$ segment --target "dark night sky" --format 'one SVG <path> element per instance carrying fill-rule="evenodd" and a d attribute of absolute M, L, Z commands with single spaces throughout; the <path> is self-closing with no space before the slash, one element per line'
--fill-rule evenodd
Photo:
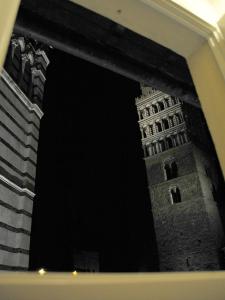
<path fill-rule="evenodd" d="M 48 68 L 47 79 L 44 101 L 44 116 L 41 123 L 36 184 L 36 195 L 31 240 L 30 269 L 36 269 L 42 267 L 56 271 L 73 270 L 72 255 L 73 249 L 82 250 L 98 250 L 101 258 L 101 271 L 120 271 L 155 270 L 157 263 L 149 199 L 144 162 L 142 158 L 141 139 L 137 121 L 137 115 L 134 98 L 140 95 L 139 83 L 133 81 L 57 50 L 51 50 L 49 57 L 51 62 Z"/>

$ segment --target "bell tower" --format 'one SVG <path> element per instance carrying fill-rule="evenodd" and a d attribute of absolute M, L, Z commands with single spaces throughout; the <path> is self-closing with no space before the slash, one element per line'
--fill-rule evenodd
<path fill-rule="evenodd" d="M 218 187 L 218 179 L 215 165 L 209 153 L 201 149 L 191 141 L 191 136 L 183 103 L 179 98 L 170 96 L 152 88 L 141 85 L 142 95 L 136 99 L 136 103 L 142 137 L 142 142 L 153 216 L 161 271 L 215 270 L 220 269 L 219 253 L 223 243 L 223 231 L 215 195 Z"/>

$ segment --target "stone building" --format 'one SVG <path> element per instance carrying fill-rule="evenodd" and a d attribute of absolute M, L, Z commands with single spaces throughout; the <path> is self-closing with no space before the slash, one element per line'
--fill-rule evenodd
<path fill-rule="evenodd" d="M 42 46 L 35 42 L 13 35 L 10 44 L 4 68 L 1 75 L 0 82 L 0 191 L 0 270 L 27 270 L 29 262 L 29 250 L 31 226 L 32 209 L 33 205 L 36 168 L 37 154 L 40 120 L 43 114 L 41 108 L 44 89 L 46 68 L 50 63 Z"/>
<path fill-rule="evenodd" d="M 188 111 L 192 114 L 191 119 L 180 99 L 168 95 L 147 86 L 141 86 L 142 94 L 136 101 L 140 128 L 142 136 L 142 143 L 146 168 L 157 243 L 160 267 L 160 271 L 213 270 L 221 269 L 220 254 L 224 242 L 223 230 L 216 200 L 216 195 L 218 187 L 218 175 L 214 160 L 205 146 L 201 147 L 193 141 L 198 139 L 192 139 L 192 131 L 198 133 L 199 140 L 203 139 L 207 145 L 206 136 L 200 121 L 195 117 L 199 115 L 197 107 Z M 194 127 L 190 129 L 188 120 L 194 120 Z"/>

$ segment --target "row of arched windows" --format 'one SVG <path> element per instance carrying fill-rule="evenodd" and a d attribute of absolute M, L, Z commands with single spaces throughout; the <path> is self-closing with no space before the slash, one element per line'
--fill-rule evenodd
<path fill-rule="evenodd" d="M 187 143 L 189 140 L 187 135 L 185 131 L 184 131 L 179 132 L 179 133 L 168 136 L 163 139 L 162 139 L 155 141 L 154 141 L 143 146 L 145 156 L 152 156 L 167 150 L 181 145 Z"/>
<path fill-rule="evenodd" d="M 140 120 L 157 113 L 178 103 L 180 103 L 180 100 L 176 97 L 170 96 L 172 97 L 166 97 L 163 99 L 158 101 L 153 104 L 148 104 L 144 107 L 139 108 L 138 111 L 139 118 Z"/>
<path fill-rule="evenodd" d="M 155 121 L 154 123 L 148 124 L 144 124 L 142 128 L 141 126 L 141 130 L 142 138 L 145 138 L 163 131 L 180 124 L 184 121 L 183 116 L 181 112 L 178 112 L 173 115 L 165 117 L 160 120 Z"/>

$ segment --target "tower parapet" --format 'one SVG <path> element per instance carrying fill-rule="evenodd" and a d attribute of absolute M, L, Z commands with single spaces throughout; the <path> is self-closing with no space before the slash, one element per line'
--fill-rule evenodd
<path fill-rule="evenodd" d="M 17 84 L 20 88 L 30 100 L 32 102 L 36 104 L 41 108 L 46 78 L 46 72 L 49 61 L 45 50 L 46 46 L 44 46 L 35 41 L 28 39 L 19 36 L 13 35 L 9 47 L 5 65 L 5 68 L 8 73 Z"/>

